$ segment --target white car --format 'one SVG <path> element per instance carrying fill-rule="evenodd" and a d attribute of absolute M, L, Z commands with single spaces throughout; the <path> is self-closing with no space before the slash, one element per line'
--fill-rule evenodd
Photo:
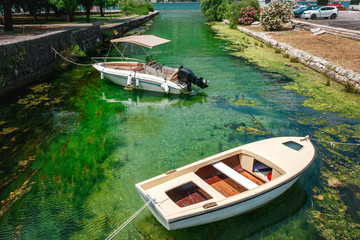
<path fill-rule="evenodd" d="M 306 11 L 302 14 L 302 18 L 306 19 L 310 19 L 309 18 L 313 20 L 319 18 L 323 18 L 328 19 L 326 18 L 335 19 L 338 15 L 338 11 L 337 7 L 333 6 L 320 6 L 310 10 Z"/>

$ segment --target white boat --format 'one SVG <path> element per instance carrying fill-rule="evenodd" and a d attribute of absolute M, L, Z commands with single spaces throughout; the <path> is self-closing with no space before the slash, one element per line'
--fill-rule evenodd
<path fill-rule="evenodd" d="M 93 58 L 94 60 L 103 59 L 105 62 L 97 62 L 92 66 L 100 72 L 101 72 L 101 78 L 106 78 L 115 84 L 129 88 L 136 89 L 159 92 L 178 94 L 188 93 L 191 89 L 191 85 L 194 84 L 202 88 L 208 87 L 207 80 L 198 77 L 189 69 L 182 66 L 175 68 L 159 65 L 151 53 L 151 50 L 155 47 L 170 43 L 170 40 L 165 39 L 150 35 L 142 35 L 138 36 L 130 36 L 111 40 L 111 46 L 113 46 L 117 49 L 121 56 L 120 61 L 107 61 L 115 59 L 110 57 L 98 58 Z M 134 44 L 141 47 L 145 54 L 144 58 L 142 60 L 138 59 L 125 58 L 123 52 L 124 54 L 127 44 Z M 126 44 L 122 53 L 115 44 L 118 43 L 123 43 Z"/>
<path fill-rule="evenodd" d="M 315 157 L 315 150 L 308 137 L 279 137 L 259 141 L 237 147 L 201 160 L 180 168 L 172 170 L 153 178 L 136 184 L 137 189 L 147 206 L 160 223 L 169 230 L 185 228 L 214 222 L 253 210 L 271 201 L 283 193 L 293 185 L 304 171 L 309 167 Z"/>

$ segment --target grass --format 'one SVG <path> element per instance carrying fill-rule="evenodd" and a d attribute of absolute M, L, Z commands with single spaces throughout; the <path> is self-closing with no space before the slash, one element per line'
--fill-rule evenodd
<path fill-rule="evenodd" d="M 289 44 L 295 48 L 308 52 L 316 56 L 321 57 L 346 69 L 350 69 L 359 73 L 360 73 L 360 41 L 350 39 L 339 36 L 328 34 L 317 36 L 312 35 L 309 31 L 295 32 L 289 32 L 291 31 L 280 34 L 271 34 L 272 38 L 280 42 L 283 42 Z"/>

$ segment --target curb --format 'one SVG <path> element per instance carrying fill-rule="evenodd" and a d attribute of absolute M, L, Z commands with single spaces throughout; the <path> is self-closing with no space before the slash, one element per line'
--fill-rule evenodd
<path fill-rule="evenodd" d="M 360 41 L 360 31 L 356 30 L 352 30 L 343 28 L 335 27 L 307 22 L 293 19 L 293 20 L 290 21 L 292 22 L 297 26 L 302 28 L 308 30 L 312 28 L 318 28 L 326 30 L 327 33 L 341 36 L 359 41 Z"/>
<path fill-rule="evenodd" d="M 360 90 L 360 74 L 355 72 L 351 70 L 347 70 L 322 58 L 318 57 L 306 52 L 292 47 L 284 43 L 278 42 L 271 38 L 267 35 L 263 33 L 257 32 L 253 32 L 245 28 L 238 26 L 237 29 L 238 30 L 267 44 L 275 48 L 279 49 L 288 54 L 292 57 L 298 58 L 300 62 L 318 72 L 322 73 L 326 76 L 335 81 L 341 83 L 339 84 L 345 85 L 348 83 L 352 84 L 357 90 Z M 229 24 L 229 20 L 223 20 L 223 23 Z"/>

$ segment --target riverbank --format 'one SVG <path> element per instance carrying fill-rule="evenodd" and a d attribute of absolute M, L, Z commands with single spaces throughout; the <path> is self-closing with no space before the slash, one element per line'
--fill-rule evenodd
<path fill-rule="evenodd" d="M 0 41 L 0 62 L 2 63 L 0 67 L 0 96 L 4 96 L 9 92 L 27 85 L 34 82 L 50 73 L 56 69 L 56 59 L 52 47 L 58 51 L 62 51 L 66 49 L 70 49 L 77 45 L 80 50 L 84 51 L 97 45 L 102 43 L 104 33 L 107 37 L 116 37 L 121 35 L 132 29 L 142 25 L 157 15 L 159 11 L 155 11 L 146 15 L 125 21 L 103 25 L 97 24 L 81 24 L 63 29 L 47 32 L 39 35 L 27 36 L 22 39 L 16 38 L 16 41 Z"/>
<path fill-rule="evenodd" d="M 317 151 L 317 159 L 314 164 L 316 170 L 310 174 L 306 181 L 311 190 L 307 191 L 311 203 L 306 211 L 306 221 L 315 228 L 319 235 L 326 239 L 351 239 L 358 235 L 360 226 L 358 215 L 352 213 L 358 212 L 359 198 L 354 193 L 359 192 L 360 185 L 357 177 L 360 173 L 359 163 L 360 137 L 358 133 L 360 128 L 360 95 L 346 92 L 344 90 L 344 86 L 339 83 L 332 81 L 322 73 L 315 71 L 286 54 L 255 38 L 251 37 L 240 31 L 235 30 L 220 22 L 215 22 L 210 25 L 219 38 L 227 42 L 225 51 L 239 59 L 245 59 L 259 67 L 259 72 L 265 71 L 269 79 L 266 83 L 273 86 L 272 91 L 264 89 L 268 101 L 276 97 L 282 99 L 286 107 L 282 106 L 281 111 L 287 112 L 293 109 L 290 119 L 296 123 L 288 126 L 299 131 L 306 129 L 307 133 L 312 139 Z M 291 107 L 287 106 L 294 102 L 295 96 L 290 97 L 278 88 L 279 87 L 299 95 L 300 100 L 298 105 Z M 297 224 L 290 224 L 295 229 L 302 229 Z M 313 183 L 309 184 L 310 178 L 317 178 Z M 249 84 L 254 84 L 254 79 L 248 79 Z M 302 239 L 307 238 L 300 235 L 294 239 Z M 288 236 L 288 230 L 285 231 L 284 236 Z M 314 111 L 310 113 L 305 113 L 310 109 Z"/>
<path fill-rule="evenodd" d="M 288 55 L 295 60 L 299 61 L 305 65 L 323 74 L 333 80 L 347 87 L 355 89 L 360 93 L 360 74 L 352 70 L 346 69 L 338 64 L 329 61 L 323 58 L 311 54 L 306 51 L 294 48 L 294 47 L 288 44 L 275 40 L 273 36 L 267 33 L 254 31 L 244 27 L 238 26 L 237 29 L 238 30 L 267 44 L 271 46 L 276 49 L 278 49 Z M 224 23 L 229 24 L 228 20 L 224 20 Z M 329 49 L 330 52 L 334 50 Z"/>

